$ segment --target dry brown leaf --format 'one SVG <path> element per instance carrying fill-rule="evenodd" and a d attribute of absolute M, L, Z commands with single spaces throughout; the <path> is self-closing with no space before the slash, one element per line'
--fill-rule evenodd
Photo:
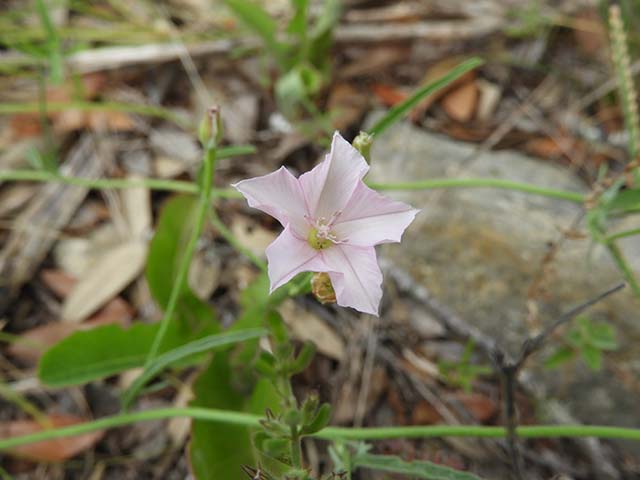
<path fill-rule="evenodd" d="M 77 436 L 48 440 L 12 448 L 7 453 L 17 456 L 45 462 L 61 462 L 73 457 L 78 454 L 93 447 L 104 435 L 104 431 L 96 431 Z M 4 439 L 38 432 L 43 430 L 43 426 L 32 420 L 16 420 L 0 423 L 0 438 Z M 53 428 L 61 427 L 83 423 L 86 419 L 72 415 L 52 414 L 47 417 Z"/>
<path fill-rule="evenodd" d="M 36 136 L 42 134 L 42 124 L 39 113 L 26 113 L 14 115 L 11 120 L 11 128 L 14 139 L 19 139 Z M 86 119 L 89 113 L 68 110 L 63 112 L 49 114 L 48 118 L 52 120 L 54 125 L 54 130 L 61 133 L 80 129 L 87 125 Z M 81 86 L 80 90 L 83 94 L 83 100 L 89 100 L 95 98 L 98 93 L 104 90 L 107 79 L 105 73 L 91 73 L 81 77 Z M 49 87 L 46 97 L 48 102 L 71 102 L 76 96 L 79 89 L 75 79 L 59 86 Z"/>
<path fill-rule="evenodd" d="M 39 136 L 42 132 L 42 125 L 39 118 L 36 114 L 30 114 L 27 113 L 23 114 L 16 114 L 11 119 L 11 124 L 12 138 L 14 141 Z"/>
<path fill-rule="evenodd" d="M 446 95 L 442 100 L 442 107 L 450 118 L 459 122 L 464 123 L 468 122 L 472 118 L 477 106 L 479 90 L 477 84 L 472 80 L 460 86 Z"/>
<path fill-rule="evenodd" d="M 84 129 L 99 131 L 128 132 L 134 130 L 135 125 L 130 116 L 126 112 L 112 111 L 101 111 L 85 112 L 77 110 L 66 110 L 55 115 L 53 119 L 53 128 L 56 133 L 62 134 Z"/>
<path fill-rule="evenodd" d="M 502 94 L 500 86 L 482 79 L 477 79 L 476 83 L 479 89 L 479 99 L 476 114 L 476 118 L 481 122 L 485 122 L 491 119 L 494 114 Z"/>
<path fill-rule="evenodd" d="M 135 130 L 135 125 L 130 115 L 125 112 L 115 111 L 96 111 L 88 113 L 87 126 L 94 130 L 106 130 L 114 132 L 127 132 Z"/>
<path fill-rule="evenodd" d="M 345 347 L 342 338 L 338 336 L 332 328 L 315 315 L 308 311 L 301 308 L 292 300 L 288 300 L 283 302 L 279 310 L 284 320 L 290 327 L 294 337 L 303 341 L 310 340 L 314 342 L 319 352 L 329 357 L 339 361 L 345 358 Z"/>
<path fill-rule="evenodd" d="M 43 269 L 40 273 L 39 277 L 45 285 L 47 287 L 59 298 L 66 298 L 72 290 L 76 283 L 76 279 L 71 275 L 62 270 L 56 269 Z"/>
<path fill-rule="evenodd" d="M 445 87 L 424 98 L 412 111 L 410 117 L 412 121 L 416 121 L 422 117 L 435 102 L 451 91 L 464 84 L 474 80 L 476 76 L 474 70 L 466 73 Z M 420 86 L 428 85 L 441 78 L 447 74 L 463 60 L 459 57 L 449 57 L 432 65 L 427 71 L 421 82 Z"/>
<path fill-rule="evenodd" d="M 526 142 L 525 149 L 531 154 L 542 158 L 549 159 L 557 158 L 563 156 L 563 151 L 557 141 L 549 137 L 537 137 L 539 138 L 534 138 Z"/>
<path fill-rule="evenodd" d="M 374 84 L 372 87 L 373 94 L 385 105 L 389 107 L 395 106 L 396 104 L 400 103 L 408 98 L 408 93 L 401 89 L 397 87 L 389 85 L 383 84 Z"/>
<path fill-rule="evenodd" d="M 441 415 L 438 412 L 432 405 L 424 400 L 421 400 L 418 404 L 413 407 L 412 414 L 412 419 L 411 423 L 417 425 L 432 425 L 440 422 L 442 419 Z"/>
<path fill-rule="evenodd" d="M 31 363 L 37 362 L 44 351 L 66 337 L 79 330 L 89 330 L 96 327 L 108 324 L 118 324 L 125 327 L 133 318 L 133 311 L 129 304 L 121 298 L 117 297 L 109 302 L 106 306 L 86 321 L 81 323 L 74 323 L 57 321 L 36 327 L 21 334 L 20 341 L 11 344 L 7 350 L 12 356 L 24 362 Z"/>
<path fill-rule="evenodd" d="M 94 312 L 121 291 L 135 279 L 143 269 L 146 258 L 148 247 L 146 243 L 138 241 L 132 241 L 120 245 L 107 251 L 102 255 L 95 262 L 79 280 L 77 285 L 66 299 L 62 309 L 62 320 L 72 322 L 80 322 Z"/>
<path fill-rule="evenodd" d="M 129 228 L 130 234 L 132 239 L 144 239 L 152 228 L 152 221 L 151 202 L 149 189 L 141 187 L 139 188 L 132 188 L 124 189 L 121 194 L 123 210 Z M 143 178 L 139 175 L 133 174 L 127 177 L 127 179 L 135 181 Z"/>
<path fill-rule="evenodd" d="M 587 10 L 578 14 L 574 21 L 574 37 L 579 48 L 585 53 L 589 55 L 599 56 L 606 55 L 608 43 L 607 31 L 598 12 L 594 9 L 592 10 Z"/>
<path fill-rule="evenodd" d="M 455 398 L 462 403 L 465 407 L 478 422 L 483 423 L 495 416 L 498 410 L 498 406 L 496 402 L 490 398 L 480 393 L 470 393 L 460 392 L 455 394 Z"/>

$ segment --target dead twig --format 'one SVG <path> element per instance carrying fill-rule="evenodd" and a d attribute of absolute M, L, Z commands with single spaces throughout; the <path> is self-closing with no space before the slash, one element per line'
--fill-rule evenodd
<path fill-rule="evenodd" d="M 543 346 L 547 339 L 554 333 L 556 329 L 570 321 L 585 310 L 609 296 L 621 290 L 626 285 L 622 283 L 607 290 L 563 314 L 554 322 L 548 326 L 539 334 L 524 341 L 521 347 L 520 352 L 515 360 L 511 360 L 506 352 L 497 345 L 494 346 L 494 350 L 490 356 L 495 369 L 500 374 L 503 386 L 504 398 L 503 404 L 507 431 L 507 444 L 513 476 L 516 480 L 524 480 L 522 455 L 519 449 L 517 431 L 518 423 L 515 395 L 518 374 L 528 359 Z"/>

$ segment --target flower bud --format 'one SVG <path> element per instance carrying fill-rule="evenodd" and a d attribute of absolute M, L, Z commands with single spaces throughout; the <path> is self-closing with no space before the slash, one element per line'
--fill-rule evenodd
<path fill-rule="evenodd" d="M 374 139 L 373 135 L 363 131 L 361 131 L 352 143 L 353 147 L 357 149 L 368 163 L 370 163 L 370 149 Z"/>
<path fill-rule="evenodd" d="M 223 134 L 223 126 L 219 107 L 215 106 L 209 108 L 203 117 L 199 125 L 198 132 L 199 140 L 203 147 L 207 149 L 215 147 L 221 142 Z"/>
<path fill-rule="evenodd" d="M 322 272 L 320 273 L 315 273 L 311 280 L 312 293 L 320 303 L 324 304 L 331 303 L 336 303 L 336 295 L 329 276 L 327 273 Z"/>

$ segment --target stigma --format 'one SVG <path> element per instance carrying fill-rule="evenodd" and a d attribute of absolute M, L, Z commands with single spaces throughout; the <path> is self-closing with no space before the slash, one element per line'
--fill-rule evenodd
<path fill-rule="evenodd" d="M 309 224 L 310 228 L 307 238 L 309 245 L 316 250 L 322 250 L 331 247 L 333 244 L 342 243 L 337 237 L 333 231 L 334 224 L 341 212 L 336 212 L 328 219 L 321 217 L 317 219 L 313 219 L 309 217 L 305 217 L 305 218 Z"/>

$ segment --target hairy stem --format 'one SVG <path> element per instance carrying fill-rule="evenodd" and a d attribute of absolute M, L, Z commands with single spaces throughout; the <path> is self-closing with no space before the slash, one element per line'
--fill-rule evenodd
<path fill-rule="evenodd" d="M 640 300 L 640 285 L 638 282 L 632 269 L 626 260 L 623 253 L 614 241 L 609 241 L 605 244 L 618 268 L 623 274 L 626 280 L 636 297 Z"/>
<path fill-rule="evenodd" d="M 453 179 L 435 179 L 411 182 L 389 183 L 369 183 L 369 187 L 382 191 L 423 190 L 450 188 L 490 188 L 503 189 L 544 196 L 577 203 L 583 203 L 585 196 L 578 192 L 550 189 L 530 184 L 501 179 L 481 178 L 475 178 Z M 97 189 L 121 189 L 141 187 L 152 189 L 194 194 L 198 192 L 198 186 L 192 182 L 158 179 L 99 179 L 95 180 L 78 177 L 72 177 L 56 175 L 49 172 L 30 170 L 8 170 L 0 172 L 0 181 L 32 181 L 41 182 L 54 181 Z M 254 152 L 252 147 L 243 146 L 220 149 L 218 159 Z M 219 198 L 241 198 L 240 193 L 233 189 L 212 189 L 213 196 Z"/>
<path fill-rule="evenodd" d="M 410 182 L 388 183 L 368 183 L 370 187 L 377 190 L 421 190 L 451 188 L 493 188 L 517 191 L 569 201 L 576 203 L 583 203 L 585 199 L 582 193 L 547 188 L 525 183 L 502 179 L 484 178 L 449 178 L 445 179 L 436 179 Z"/>
<path fill-rule="evenodd" d="M 215 148 L 205 149 L 202 174 L 202 187 L 200 191 L 200 196 L 194 228 L 180 263 L 178 273 L 172 288 L 170 297 L 158 331 L 155 337 L 145 362 L 144 370 L 149 369 L 153 361 L 157 355 L 166 334 L 169 324 L 176 310 L 179 297 L 187 280 L 190 265 L 201 233 L 205 222 L 207 212 L 210 208 L 214 166 L 216 158 L 216 152 Z"/>
<path fill-rule="evenodd" d="M 262 417 L 252 414 L 230 411 L 193 407 L 189 408 L 163 408 L 120 414 L 83 423 L 0 440 L 0 451 L 45 440 L 68 437 L 105 429 L 131 424 L 136 422 L 166 419 L 180 417 L 254 427 L 259 426 Z M 433 426 L 370 427 L 359 428 L 327 427 L 313 436 L 327 440 L 377 440 L 398 438 L 467 437 L 504 438 L 508 429 L 491 426 L 437 425 Z M 542 425 L 517 427 L 517 435 L 522 438 L 575 438 L 592 437 L 640 441 L 640 429 L 590 425 Z"/>

